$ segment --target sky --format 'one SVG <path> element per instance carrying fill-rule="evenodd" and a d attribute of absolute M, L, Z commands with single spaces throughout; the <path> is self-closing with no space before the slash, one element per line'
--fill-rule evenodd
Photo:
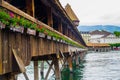
<path fill-rule="evenodd" d="M 120 25 L 120 0 L 59 0 L 64 8 L 65 6 L 68 2 L 71 6 L 71 7 L 79 19 L 80 21 L 80 25 Z"/>

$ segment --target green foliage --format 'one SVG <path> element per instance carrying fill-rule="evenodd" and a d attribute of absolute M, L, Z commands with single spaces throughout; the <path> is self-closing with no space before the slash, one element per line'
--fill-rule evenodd
<path fill-rule="evenodd" d="M 113 44 L 108 44 L 112 47 L 119 47 L 120 45 L 120 43 L 117 43 Z"/>
<path fill-rule="evenodd" d="M 120 32 L 116 31 L 113 33 L 117 36 L 115 37 L 120 37 Z"/>
<path fill-rule="evenodd" d="M 13 25 L 15 27 L 18 23 L 19 21 L 17 17 L 13 17 L 15 18 L 11 18 L 9 19 L 10 25 Z"/>
<path fill-rule="evenodd" d="M 39 28 L 38 26 L 37 28 L 37 24 L 33 23 L 30 21 L 24 18 L 17 19 L 19 18 L 16 17 L 10 18 L 10 15 L 6 12 L 5 11 L 5 10 L 0 8 L 0 20 L 3 24 L 8 25 L 13 25 L 15 27 L 19 25 L 25 27 L 23 28 L 28 28 L 33 29 L 39 32 L 45 33 L 45 34 L 55 38 L 58 39 L 64 40 L 66 42 L 71 45 L 76 46 L 82 48 L 84 48 L 81 44 L 77 43 L 76 42 L 69 39 L 63 36 L 61 36 L 57 33 L 43 27 Z"/>
<path fill-rule="evenodd" d="M 25 28 L 26 24 L 26 19 L 22 18 L 20 18 L 19 21 L 19 25 L 24 26 Z"/>
<path fill-rule="evenodd" d="M 0 9 L 0 20 L 3 24 L 8 25 L 9 25 L 9 21 L 10 17 L 5 11 L 1 11 Z"/>

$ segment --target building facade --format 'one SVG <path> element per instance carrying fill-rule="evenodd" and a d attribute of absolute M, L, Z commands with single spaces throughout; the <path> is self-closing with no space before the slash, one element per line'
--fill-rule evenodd
<path fill-rule="evenodd" d="M 115 36 L 114 34 L 103 30 L 99 31 L 101 30 L 94 30 L 96 31 L 88 32 L 80 32 L 83 38 L 86 43 L 106 43 L 111 44 L 116 43 L 120 43 L 120 38 Z"/>

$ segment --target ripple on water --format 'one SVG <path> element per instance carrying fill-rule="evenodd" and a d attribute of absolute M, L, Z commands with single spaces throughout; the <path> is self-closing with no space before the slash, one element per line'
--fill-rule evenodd
<path fill-rule="evenodd" d="M 105 53 L 91 53 L 87 54 L 85 58 L 86 62 L 85 64 L 84 62 L 85 68 L 83 70 L 83 79 L 81 80 L 120 80 L 120 52 L 107 52 Z"/>

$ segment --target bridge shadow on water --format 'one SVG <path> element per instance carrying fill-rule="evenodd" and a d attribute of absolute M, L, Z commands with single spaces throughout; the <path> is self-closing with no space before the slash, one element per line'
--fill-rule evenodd
<path fill-rule="evenodd" d="M 73 61 L 73 71 L 71 72 L 68 67 L 68 66 L 63 69 L 61 73 L 62 80 L 82 80 L 83 76 L 83 70 L 84 66 L 82 61 L 81 64 L 80 64 L 76 66 L 76 65 Z"/>

